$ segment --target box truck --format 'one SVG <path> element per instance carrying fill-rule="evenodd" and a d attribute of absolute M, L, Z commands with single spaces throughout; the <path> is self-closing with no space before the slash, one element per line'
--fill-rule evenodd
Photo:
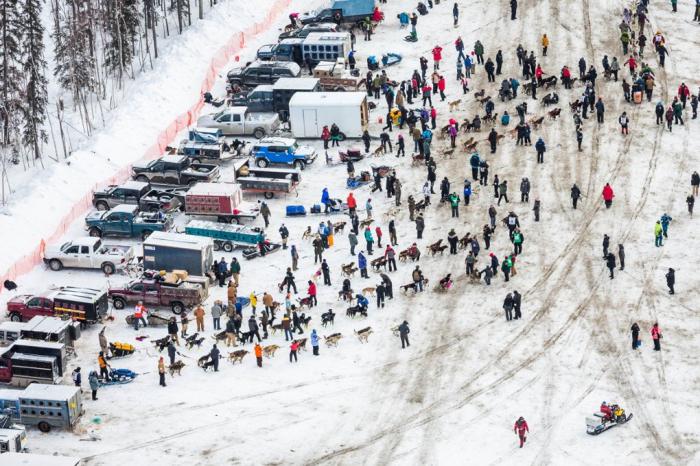
<path fill-rule="evenodd" d="M 290 113 L 290 123 L 293 136 L 297 138 L 320 138 L 324 126 L 330 127 L 334 123 L 339 127 L 342 139 L 349 138 L 360 138 L 368 125 L 369 117 L 366 92 L 301 92 L 294 95 L 289 103 Z"/>

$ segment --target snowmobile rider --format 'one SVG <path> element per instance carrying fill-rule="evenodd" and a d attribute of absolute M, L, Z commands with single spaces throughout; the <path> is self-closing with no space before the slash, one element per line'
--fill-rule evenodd
<path fill-rule="evenodd" d="M 600 412 L 604 414 L 605 415 L 604 420 L 608 421 L 613 419 L 612 418 L 612 409 L 607 404 L 604 400 L 600 407 Z"/>

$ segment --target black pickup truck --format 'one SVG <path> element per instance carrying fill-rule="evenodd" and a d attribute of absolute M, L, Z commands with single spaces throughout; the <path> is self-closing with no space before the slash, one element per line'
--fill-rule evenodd
<path fill-rule="evenodd" d="M 161 210 L 165 212 L 169 212 L 184 208 L 184 201 L 186 193 L 186 189 L 182 188 L 152 188 L 150 184 L 146 182 L 134 181 L 128 181 L 120 185 L 111 185 L 100 190 L 96 190 L 93 195 L 92 204 L 97 210 L 106 211 L 121 204 L 138 205 L 141 211 L 148 212 L 155 212 Z"/>
<path fill-rule="evenodd" d="M 212 164 L 192 163 L 188 157 L 180 155 L 169 155 L 141 164 L 134 164 L 132 168 L 132 178 L 137 181 L 146 182 L 159 185 L 184 186 L 191 186 L 198 182 L 214 182 L 219 178 L 220 174 L 218 166 Z"/>

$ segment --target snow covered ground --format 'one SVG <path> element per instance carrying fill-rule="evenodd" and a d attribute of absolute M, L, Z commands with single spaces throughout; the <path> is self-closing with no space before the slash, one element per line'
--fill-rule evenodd
<path fill-rule="evenodd" d="M 276 357 L 259 369 L 249 354 L 239 367 L 222 360 L 220 373 L 201 372 L 195 360 L 210 350 L 211 338 L 199 350 L 181 350 L 187 367 L 163 389 L 157 385 L 157 354 L 147 340 L 165 335 L 165 328 L 148 328 L 137 333 L 150 336 L 143 344 L 134 340 L 135 332 L 124 324 L 125 311 L 114 311 L 116 320 L 106 325 L 108 339 L 136 344 L 138 354 L 111 364 L 144 373 L 130 385 L 101 389 L 98 402 L 85 401 L 86 412 L 78 433 L 30 431 L 32 451 L 86 457 L 88 464 L 159 463 L 198 465 L 221 464 L 604 464 L 699 464 L 698 340 L 697 279 L 690 266 L 697 258 L 698 236 L 684 206 L 690 175 L 698 166 L 697 120 L 688 120 L 670 133 L 654 125 L 653 105 L 659 98 L 667 104 L 683 80 L 697 93 L 694 59 L 699 50 L 689 5 L 681 5 L 675 15 L 664 2 L 651 2 L 652 27 L 664 32 L 670 52 L 665 71 L 651 58 L 658 82 L 653 103 L 625 104 L 619 84 L 599 78 L 596 92 L 606 103 L 606 123 L 599 128 L 591 117 L 584 124 L 584 152 L 578 153 L 567 103 L 580 95 L 580 85 L 570 92 L 558 86 L 563 116 L 533 131 L 533 142 L 541 135 L 548 145 L 544 166 L 536 164 L 534 147 L 521 148 L 507 135 L 493 156 L 484 142 L 478 149 L 496 175 L 510 183 L 511 203 L 497 208 L 499 220 L 511 210 L 519 215 L 526 241 L 516 275 L 505 285 L 500 275 L 489 288 L 464 278 L 464 254 L 421 258 L 420 266 L 433 284 L 450 271 L 457 278 L 452 291 L 402 295 L 397 286 L 409 282 L 413 263 L 401 264 L 392 276 L 396 298 L 380 311 L 371 303 L 369 319 L 353 321 L 344 315 L 345 306 L 336 300 L 342 263 L 349 263 L 347 234 L 336 236 L 336 245 L 325 254 L 332 269 L 333 287 L 319 286 L 319 307 L 313 309 L 311 326 L 324 335 L 340 331 L 344 336 L 337 349 L 322 346 L 319 358 L 302 352 L 297 365 L 288 363 L 286 345 L 279 333 L 265 342 L 282 346 Z M 405 55 L 401 64 L 386 71 L 392 79 L 405 80 L 437 43 L 444 48 L 443 70 L 448 80 L 446 103 L 435 99 L 439 123 L 446 124 L 447 102 L 462 98 L 457 118 L 484 114 L 471 95 L 464 97 L 454 79 L 454 38 L 460 34 L 468 48 L 479 38 L 492 58 L 500 46 L 504 55 L 504 77 L 520 76 L 514 51 L 518 43 L 539 53 L 539 37 L 546 32 L 552 42 L 547 58 L 537 54 L 546 74 L 557 74 L 564 63 L 573 69 L 582 55 L 600 71 L 602 55 L 620 56 L 617 28 L 625 2 L 583 1 L 521 3 L 516 22 L 509 21 L 508 1 L 491 4 L 460 2 L 460 28 L 451 31 L 451 3 L 443 2 L 418 20 L 418 44 L 404 43 L 396 19 L 400 5 L 385 4 L 387 21 L 368 44 L 358 35 L 358 64 L 369 55 L 391 50 Z M 301 254 L 297 281 L 301 294 L 316 269 L 310 244 L 300 238 L 303 230 L 320 218 L 283 218 L 286 203 L 317 204 L 323 186 L 335 197 L 346 197 L 344 166 L 325 167 L 321 159 L 304 173 L 299 197 L 272 201 L 271 237 L 284 222 Z M 429 206 L 421 249 L 455 229 L 460 237 L 469 231 L 479 235 L 493 200 L 491 186 L 485 186 L 453 220 L 447 207 Z M 291 261 L 285 251 L 244 263 L 239 294 L 270 292 L 281 302 L 276 286 Z M 584 420 L 604 401 L 620 403 L 635 419 L 598 437 L 586 436 Z M 19 281 L 22 292 L 54 284 L 105 284 L 99 273 L 67 271 L 52 274 L 39 267 Z M 355 164 L 357 171 L 379 163 L 395 166 L 406 197 L 419 192 L 425 178 L 425 169 L 411 166 L 410 159 L 387 155 Z M 94 142 L 103 156 L 111 145 L 122 148 L 120 161 L 126 164 L 131 144 L 149 145 L 146 135 L 135 134 L 133 143 L 117 122 Z M 609 233 L 614 252 L 622 242 L 627 252 L 626 268 L 610 281 L 601 256 L 602 234 Z M 453 159 L 438 158 L 437 180 L 447 175 L 457 192 L 468 175 L 467 156 L 462 152 Z M 364 188 L 354 192 L 361 205 L 371 196 L 377 221 L 388 239 L 387 222 L 393 200 Z M 96 367 L 97 328 L 85 333 L 70 366 Z M 129 111 L 146 124 L 170 101 L 144 91 L 144 100 Z M 523 320 L 506 323 L 501 306 L 506 293 L 515 290 L 523 295 Z M 542 200 L 542 222 L 533 221 L 532 203 L 520 203 L 516 187 L 525 175 L 534 184 L 531 199 Z M 674 218 L 664 248 L 653 247 L 653 224 L 665 211 Z M 415 230 L 404 207 L 397 215 L 400 250 L 415 242 Z M 511 426 L 522 415 L 531 427 L 527 445 L 519 451 Z M 411 348 L 403 350 L 390 329 L 405 319 L 411 324 Z M 512 248 L 503 227 L 499 226 L 490 250 L 502 258 Z M 662 353 L 653 352 L 649 329 L 657 320 L 663 332 Z M 634 321 L 642 328 L 643 347 L 631 352 L 629 328 Z M 480 67 L 469 88 L 497 92 Z M 615 188 L 616 200 L 608 211 L 600 200 L 600 191 L 607 181 Z M 669 266 L 677 270 L 676 296 L 667 294 L 663 276 Z M 616 119 L 623 110 L 631 116 L 630 137 L 620 136 Z M 568 191 L 575 181 L 587 197 L 572 211 Z M 199 80 L 193 79 L 194 88 L 166 89 L 173 100 L 190 99 Z M 4 231 L 25 230 L 24 216 L 3 218 Z M 334 328 L 320 328 L 320 313 L 332 307 L 337 314 Z M 381 132 L 376 120 L 387 113 L 383 99 L 372 113 L 372 135 Z M 352 331 L 368 326 L 375 330 L 367 345 L 357 341 Z M 370 272 L 370 279 L 352 278 L 355 290 L 378 284 L 378 275 Z M 529 118 L 545 114 L 539 104 L 528 98 Z M 109 176 L 107 166 L 91 167 L 86 154 L 82 167 Z M 514 114 L 520 100 L 495 106 Z M 215 288 L 207 304 L 225 297 L 225 290 Z M 65 196 L 84 190 L 78 177 Z M 20 252 L 26 239 L 12 237 L 12 248 Z M 52 215 L 48 215 L 36 229 L 51 228 Z M 94 430 L 101 441 L 79 441 Z M 79 220 L 66 237 L 83 231 Z M 483 268 L 486 254 L 482 244 L 479 265 Z M 212 334 L 210 320 L 206 318 L 207 337 Z M 151 89 L 165 88 L 154 79 Z M 50 195 L 36 188 L 31 195 Z M 438 140 L 434 153 L 447 142 Z"/>

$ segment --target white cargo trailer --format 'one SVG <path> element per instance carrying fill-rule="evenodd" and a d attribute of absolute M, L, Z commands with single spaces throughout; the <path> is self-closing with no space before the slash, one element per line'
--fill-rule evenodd
<path fill-rule="evenodd" d="M 342 138 L 360 138 L 368 125 L 369 115 L 367 101 L 367 94 L 363 92 L 297 92 L 289 102 L 291 131 L 295 138 L 320 138 L 324 125 L 330 127 L 334 123 L 340 128 Z"/>

